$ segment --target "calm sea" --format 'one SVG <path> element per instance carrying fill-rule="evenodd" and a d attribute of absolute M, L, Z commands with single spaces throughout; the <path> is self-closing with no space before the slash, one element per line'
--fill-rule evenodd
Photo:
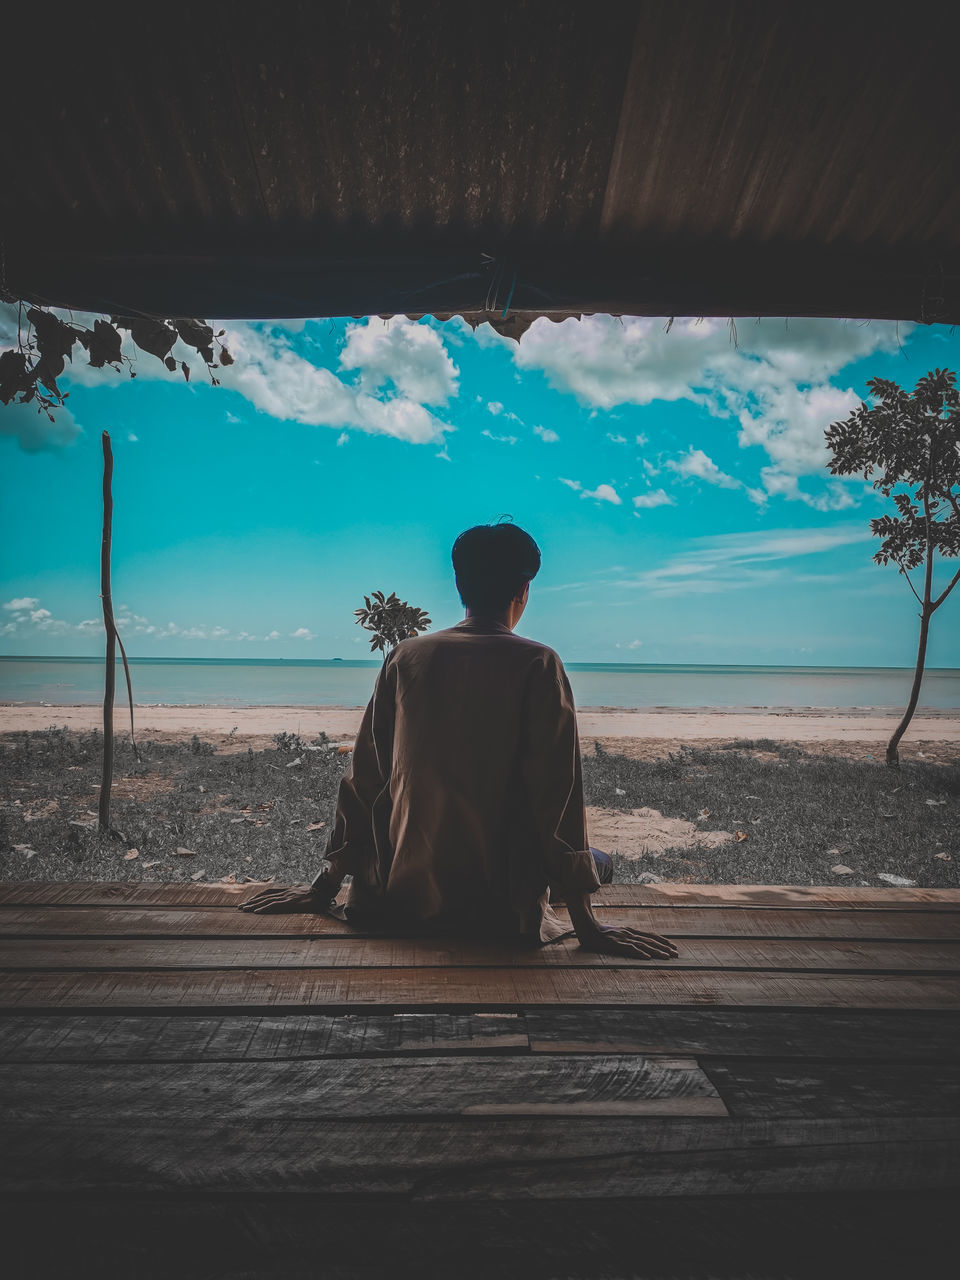
<path fill-rule="evenodd" d="M 618 664 L 570 663 L 566 664 L 578 707 L 747 708 L 901 708 L 908 697 L 913 671 L 899 668 Z M 375 660 L 330 660 L 132 659 L 131 664 L 135 703 L 158 705 L 206 705 L 232 707 L 265 705 L 357 707 L 367 704 L 380 663 Z M 0 657 L 0 698 L 1 702 L 58 705 L 98 703 L 102 697 L 102 659 L 93 658 L 42 658 Z M 938 669 L 926 671 L 919 704 L 926 709 L 960 710 L 960 669 Z M 122 670 L 118 663 L 117 698 L 124 692 Z"/>

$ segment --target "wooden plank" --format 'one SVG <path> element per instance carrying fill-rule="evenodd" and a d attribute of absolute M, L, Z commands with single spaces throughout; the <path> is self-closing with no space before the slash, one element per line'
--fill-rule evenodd
<path fill-rule="evenodd" d="M 541 948 L 434 939 L 338 938 L 301 939 L 253 937 L 241 940 L 221 938 L 0 939 L 0 970 L 255 968 L 444 968 L 448 967 L 587 968 L 643 968 L 850 972 L 939 972 L 960 974 L 960 943 L 885 941 L 730 939 L 685 939 L 675 960 L 604 956 L 581 948 L 576 939 L 559 940 Z"/>
<path fill-rule="evenodd" d="M 515 1013 L 458 1014 L 429 1012 L 357 1015 L 257 1015 L 214 1017 L 199 1016 L 9 1015 L 0 1022 L 0 1061 L 10 1063 L 46 1062 L 71 1063 L 122 1061 L 268 1061 L 406 1054 L 500 1054 L 529 1048 L 523 1017 Z"/>
<path fill-rule="evenodd" d="M 221 1196 L 97 1193 L 56 1200 L 54 1231 L 50 1198 L 20 1195 L 0 1207 L 4 1260 L 10 1280 L 58 1279 L 76 1274 L 79 1257 L 88 1276 L 140 1280 L 273 1280 L 277 1277 L 369 1280 L 373 1277 L 456 1277 L 460 1280 L 554 1280 L 558 1277 L 805 1277 L 940 1277 L 955 1248 L 955 1193 L 932 1189 L 919 1192 L 834 1192 L 796 1196 L 664 1196 L 626 1201 L 620 1198 L 441 1203 L 361 1202 L 312 1196 Z"/>
<path fill-rule="evenodd" d="M 49 937 L 175 937 L 247 938 L 256 936 L 311 937 L 355 937 L 376 936 L 376 932 L 353 926 L 335 917 L 310 914 L 284 915 L 256 915 L 219 907 L 60 906 L 44 906 L 0 908 L 0 938 L 24 936 Z M 918 913 L 921 922 L 941 918 L 930 914 Z"/>
<path fill-rule="evenodd" d="M 0 1117 L 41 1124 L 65 1113 L 76 1121 L 85 1118 L 145 1122 L 160 1116 L 209 1118 L 219 1099 L 229 1099 L 230 1116 L 237 1124 L 295 1117 L 304 1120 L 386 1117 L 452 1117 L 475 1114 L 633 1115 L 725 1116 L 727 1112 L 717 1091 L 692 1058 L 642 1055 L 569 1055 L 551 1058 L 525 1054 L 500 1057 L 409 1057 L 328 1059 L 320 1072 L 312 1061 L 140 1064 L 110 1063 L 88 1072 L 58 1063 L 0 1065 Z"/>
<path fill-rule="evenodd" d="M 152 882 L 17 882 L 0 884 L 0 906 L 50 905 L 151 905 L 171 907 L 233 907 L 269 885 L 207 885 Z"/>
<path fill-rule="evenodd" d="M 960 889 L 938 889 L 881 887 L 698 885 L 665 882 L 655 886 L 617 885 L 603 887 L 592 897 L 596 907 L 637 906 L 647 907 L 724 906 L 805 909 L 839 909 L 960 911 Z M 223 885 L 219 884 L 144 882 L 25 882 L 0 883 L 0 906 L 57 905 L 119 905 L 203 907 L 233 907 L 260 892 L 264 884 Z"/>
<path fill-rule="evenodd" d="M 669 906 L 717 904 L 779 909 L 804 907 L 848 909 L 960 909 L 960 889 L 943 889 L 852 886 L 776 886 L 729 884 L 694 884 L 663 882 L 654 886 L 614 885 L 601 888 L 596 899 L 600 906 Z"/>
<path fill-rule="evenodd" d="M 654 886 L 618 885 L 604 886 L 594 897 L 595 904 L 606 906 L 678 906 L 710 904 L 773 908 L 863 909 L 960 910 L 960 889 L 945 889 L 837 886 L 767 886 L 728 884 L 692 884 L 663 882 Z"/>
<path fill-rule="evenodd" d="M 400 1196 L 417 1203 L 665 1196 L 782 1194 L 842 1191 L 947 1189 L 960 1186 L 960 1122 L 947 1118 L 787 1120 L 647 1116 L 587 1117 L 471 1117 L 443 1120 L 315 1120 L 303 1117 L 237 1124 L 229 1097 L 209 1095 L 207 1117 L 158 1114 L 135 1124 L 109 1117 L 109 1096 L 104 1092 L 101 1111 L 72 1117 L 65 1108 L 51 1113 L 46 1124 L 16 1119 L 3 1127 L 0 1192 L 63 1194 L 95 1193 L 292 1194 L 373 1200 Z"/>
<path fill-rule="evenodd" d="M 732 1115 L 759 1118 L 795 1117 L 914 1116 L 960 1116 L 960 1073 L 954 1063 L 877 1063 L 795 1062 L 788 1059 L 703 1058 L 700 1064 L 714 1083 Z"/>
<path fill-rule="evenodd" d="M 960 1012 L 901 1009 L 855 1010 L 793 1007 L 788 1009 L 754 1008 L 559 1008 L 529 1007 L 524 1010 L 524 1022 L 533 1052 L 643 1052 L 753 1057 L 846 1058 L 917 1061 L 960 1061 Z"/>
<path fill-rule="evenodd" d="M 652 1008 L 529 1008 L 520 1013 L 390 1013 L 205 1015 L 7 1014 L 0 1025 L 0 1062 L 44 1062 L 274 1060 L 413 1053 L 500 1053 L 530 1048 L 537 1052 L 653 1053 L 657 1054 L 948 1062 L 960 1061 L 960 1014 L 954 1012 L 739 1008 Z"/>
<path fill-rule="evenodd" d="M 602 908 L 599 918 L 606 924 L 652 930 L 673 937 L 744 937 L 881 940 L 886 939 L 960 941 L 960 912 L 817 909 L 752 910 L 740 907 L 688 906 L 650 909 L 641 907 Z M 357 937 L 372 936 L 378 931 L 352 926 L 336 918 L 311 915 L 256 915 L 219 908 L 157 907 L 37 906 L 0 908 L 0 937 L 228 937 L 275 936 L 306 938 L 321 936 Z"/>
<path fill-rule="evenodd" d="M 689 971 L 649 968 L 554 968 L 476 969 L 384 969 L 150 971 L 0 972 L 0 1009 L 110 1009 L 151 1010 L 155 1008 L 212 1009 L 353 1009 L 357 1006 L 379 1006 L 383 1011 L 423 1007 L 497 1009 L 543 1004 L 637 1006 L 676 1004 L 793 1007 L 960 1009 L 960 978 L 945 976 L 770 974 L 761 972 Z"/>

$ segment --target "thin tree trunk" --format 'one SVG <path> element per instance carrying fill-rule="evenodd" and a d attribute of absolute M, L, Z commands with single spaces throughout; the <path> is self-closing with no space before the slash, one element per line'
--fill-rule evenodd
<path fill-rule="evenodd" d="M 110 578 L 110 558 L 112 531 L 112 481 L 113 459 L 109 434 L 103 431 L 102 442 L 104 463 L 103 480 L 103 519 L 101 553 L 101 595 L 106 641 L 105 689 L 103 707 L 103 751 L 101 784 L 99 802 L 99 828 L 102 833 L 111 831 L 110 809 L 114 752 L 114 740 L 113 721 L 116 667 L 116 629 L 112 606 Z"/>
<path fill-rule="evenodd" d="M 931 537 L 929 501 L 925 494 L 924 500 L 927 536 L 926 557 L 918 653 L 910 699 L 902 720 L 889 741 L 886 752 L 886 763 L 888 767 L 899 768 L 899 755 L 898 746 L 914 714 L 919 698 L 924 669 L 928 635 L 930 622 L 935 606 L 931 603 L 932 591 L 934 548 Z"/>
<path fill-rule="evenodd" d="M 924 668 L 929 627 L 932 614 L 929 604 L 925 600 L 922 613 L 917 660 L 910 699 L 903 717 L 888 744 L 886 752 L 886 764 L 891 767 L 899 768 L 899 743 L 909 725 L 918 704 Z"/>

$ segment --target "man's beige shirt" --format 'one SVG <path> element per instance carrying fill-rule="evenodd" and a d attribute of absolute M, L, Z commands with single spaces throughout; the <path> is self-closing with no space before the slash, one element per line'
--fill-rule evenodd
<path fill-rule="evenodd" d="M 347 918 L 373 917 L 404 928 L 548 941 L 569 930 L 548 905 L 548 881 L 564 890 L 592 892 L 600 885 L 588 843 L 575 703 L 559 654 L 548 646 L 514 634 L 505 624 L 470 616 L 449 629 L 403 641 L 386 657 L 361 723 L 349 768 L 340 784 L 335 823 L 325 850 L 337 873 L 353 877 L 344 903 Z"/>

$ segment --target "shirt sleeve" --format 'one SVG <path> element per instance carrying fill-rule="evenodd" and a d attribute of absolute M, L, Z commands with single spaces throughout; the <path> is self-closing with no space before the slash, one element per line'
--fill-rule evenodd
<path fill-rule="evenodd" d="M 548 651 L 533 666 L 527 686 L 521 754 L 521 771 L 526 800 L 530 804 L 546 876 L 567 891 L 592 893 L 600 884 L 587 835 L 580 748 L 574 699 L 563 664 L 553 651 Z"/>
<path fill-rule="evenodd" d="M 395 666 L 388 657 L 378 672 L 373 694 L 364 711 L 348 767 L 340 783 L 334 823 L 324 855 L 330 861 L 335 876 L 354 875 L 367 860 L 376 856 L 373 829 L 373 805 L 378 796 L 389 783 L 392 769 L 396 681 Z"/>

